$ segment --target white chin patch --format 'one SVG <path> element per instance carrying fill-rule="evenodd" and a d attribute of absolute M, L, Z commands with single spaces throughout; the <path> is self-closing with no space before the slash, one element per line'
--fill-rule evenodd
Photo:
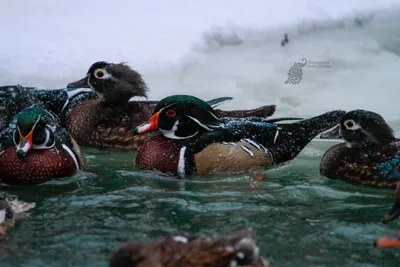
<path fill-rule="evenodd" d="M 6 210 L 4 209 L 5 210 L 0 210 L 0 223 L 3 223 L 5 221 L 6 215 Z"/>

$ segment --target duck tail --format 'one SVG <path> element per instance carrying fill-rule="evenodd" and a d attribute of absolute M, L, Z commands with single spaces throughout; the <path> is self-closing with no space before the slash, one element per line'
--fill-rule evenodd
<path fill-rule="evenodd" d="M 278 126 L 274 141 L 274 148 L 271 150 L 274 157 L 274 162 L 277 164 L 290 160 L 296 157 L 311 140 L 320 133 L 325 131 L 333 127 L 340 122 L 340 118 L 347 112 L 339 110 L 331 111 L 318 116 L 303 120 L 298 122 L 285 124 L 276 124 Z"/>

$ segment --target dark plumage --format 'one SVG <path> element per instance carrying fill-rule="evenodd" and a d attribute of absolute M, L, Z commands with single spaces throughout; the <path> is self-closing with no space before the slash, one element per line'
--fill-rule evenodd
<path fill-rule="evenodd" d="M 153 169 L 183 177 L 187 175 L 197 175 L 217 173 L 233 173 L 254 171 L 270 167 L 275 164 L 279 164 L 295 158 L 306 145 L 319 133 L 337 124 L 344 111 L 333 111 L 305 120 L 293 123 L 276 124 L 276 121 L 285 120 L 289 118 L 271 119 L 249 118 L 233 119 L 221 118 L 210 105 L 198 98 L 187 95 L 176 95 L 165 98 L 158 103 L 150 119 L 133 130 L 137 134 L 148 133 L 152 131 L 159 130 L 162 134 L 155 135 L 146 140 L 139 149 L 136 159 L 137 168 L 148 169 Z"/>
<path fill-rule="evenodd" d="M 234 266 L 241 267 L 269 267 L 268 262 L 259 256 L 259 250 L 249 231 L 243 231 L 217 237 L 213 237 L 189 235 L 174 235 L 167 238 L 154 241 L 150 243 L 134 242 L 128 242 L 124 244 L 115 252 L 110 261 L 110 267 L 182 267 L 186 266 L 197 267 L 229 267 Z"/>
<path fill-rule="evenodd" d="M 80 145 L 102 147 L 133 149 L 137 148 L 149 135 L 134 136 L 130 130 L 142 123 L 150 116 L 158 101 L 128 101 L 133 97 L 147 97 L 147 93 L 148 89 L 140 74 L 125 64 L 114 64 L 101 61 L 93 64 L 89 69 L 86 76 L 81 80 L 68 84 L 68 87 L 85 87 L 90 86 L 94 92 L 98 93 L 99 99 L 91 100 L 84 102 L 72 109 L 67 118 L 67 127 L 70 133 Z M 269 116 L 273 114 L 275 110 L 275 106 L 267 106 L 252 110 L 226 111 L 218 111 L 223 115 L 236 117 L 245 116 Z"/>

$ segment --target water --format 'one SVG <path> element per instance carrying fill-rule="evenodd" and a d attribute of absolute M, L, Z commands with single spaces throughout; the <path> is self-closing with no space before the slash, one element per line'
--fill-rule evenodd
<path fill-rule="evenodd" d="M 47 87 L 61 87 L 84 76 L 90 65 L 97 60 L 126 61 L 141 73 L 151 89 L 150 99 L 158 99 L 174 93 L 189 93 L 206 99 L 222 96 L 233 96 L 235 100 L 223 105 L 226 109 L 247 108 L 268 104 L 277 104 L 276 116 L 313 116 L 332 109 L 365 108 L 382 114 L 394 129 L 400 130 L 400 108 L 395 100 L 398 95 L 397 70 L 400 66 L 399 3 L 395 1 L 318 1 L 279 2 L 252 1 L 251 5 L 241 1 L 204 1 L 200 2 L 172 1 L 121 1 L 117 4 L 107 1 L 29 2 L 17 0 L 0 2 L 0 23 L 8 27 L 0 27 L 0 35 L 3 41 L 0 47 L 0 79 L 3 84 L 19 83 L 25 85 Z M 36 186 L 14 186 L 1 189 L 24 201 L 38 203 L 27 218 L 21 219 L 7 241 L 0 245 L 0 266 L 106 266 L 106 261 L 117 246 L 128 239 L 148 240 L 181 232 L 196 234 L 220 234 L 252 226 L 262 254 L 275 266 L 394 266 L 399 255 L 398 249 L 384 250 L 371 247 L 375 238 L 399 230 L 399 221 L 385 225 L 380 222 L 392 204 L 391 191 L 359 187 L 320 177 L 318 170 L 321 155 L 334 143 L 313 141 L 293 162 L 266 172 L 266 178 L 256 190 L 250 186 L 251 175 L 197 177 L 186 181 L 169 179 L 157 174 L 137 170 L 134 166 L 134 151 L 83 149 L 87 166 L 97 173 L 81 172 L 73 177 Z M 285 84 L 289 68 L 301 58 L 316 61 L 329 61 L 331 69 L 304 68 L 303 80 L 297 85 Z M 289 33 L 290 43 L 283 49 L 279 44 L 284 32 Z M 354 24 L 356 16 L 364 22 L 362 28 Z"/>

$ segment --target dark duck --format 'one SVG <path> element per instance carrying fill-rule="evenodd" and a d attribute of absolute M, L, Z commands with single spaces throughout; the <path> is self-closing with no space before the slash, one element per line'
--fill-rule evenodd
<path fill-rule="evenodd" d="M 345 114 L 341 119 L 339 125 L 329 133 L 324 134 L 332 138 L 343 138 L 345 143 L 338 144 L 326 151 L 322 158 L 320 169 L 321 174 L 332 179 L 339 179 L 349 183 L 384 188 L 390 188 L 394 189 L 400 180 L 400 142 L 394 137 L 392 129 L 380 115 L 371 111 L 363 110 L 354 110 Z"/>
<path fill-rule="evenodd" d="M 0 141 L 0 178 L 3 182 L 12 183 L 39 183 L 54 179 L 73 175 L 83 164 L 79 147 L 74 140 L 70 137 L 65 128 L 61 127 L 57 116 L 49 111 L 40 106 L 36 106 L 27 108 L 19 112 L 11 121 L 8 127 L 1 132 Z"/>
<path fill-rule="evenodd" d="M 68 88 L 76 88 L 89 87 L 98 94 L 98 99 L 86 101 L 76 106 L 69 114 L 67 120 L 67 128 L 71 134 L 80 145 L 111 148 L 136 149 L 149 135 L 134 136 L 131 131 L 132 128 L 141 124 L 150 116 L 158 101 L 129 101 L 133 97 L 143 97 L 147 98 L 148 89 L 140 74 L 125 64 L 114 64 L 100 61 L 93 64 L 89 69 L 86 76 L 81 80 L 68 84 Z M 254 116 L 263 117 L 272 115 L 275 110 L 275 105 L 270 105 L 251 110 L 242 110 L 228 111 L 218 110 L 217 112 L 220 116 L 229 117 L 239 117 Z"/>
<path fill-rule="evenodd" d="M 127 242 L 120 247 L 114 254 L 110 260 L 109 267 L 145 267 L 149 266 L 160 267 L 182 267 L 186 266 L 199 267 L 229 267 L 233 266 L 240 267 L 268 267 L 269 263 L 259 255 L 259 249 L 251 235 L 251 231 L 241 231 L 216 237 L 193 235 L 175 235 L 148 243 L 135 241 Z"/>
<path fill-rule="evenodd" d="M 273 122 L 294 118 L 268 119 L 255 118 L 229 119 L 220 117 L 210 105 L 198 98 L 187 95 L 176 95 L 165 98 L 159 102 L 148 121 L 133 130 L 137 135 L 155 130 L 160 130 L 162 134 L 157 134 L 145 141 L 138 151 L 136 159 L 137 167 L 143 169 L 152 169 L 182 177 L 189 175 L 203 175 L 217 173 L 235 173 L 255 171 L 291 160 L 318 134 L 332 127 L 337 124 L 344 111 L 332 111 L 319 116 L 293 123 L 277 124 Z"/>
<path fill-rule="evenodd" d="M 18 85 L 0 86 L 0 131 L 6 127 L 11 119 L 13 117 L 19 112 L 26 108 L 38 105 L 43 105 L 48 110 L 58 116 L 62 125 L 64 125 L 67 116 L 74 107 L 85 101 L 97 98 L 97 94 L 93 93 L 90 89 L 84 88 L 74 89 L 70 88 L 52 89 L 42 89 Z"/>

